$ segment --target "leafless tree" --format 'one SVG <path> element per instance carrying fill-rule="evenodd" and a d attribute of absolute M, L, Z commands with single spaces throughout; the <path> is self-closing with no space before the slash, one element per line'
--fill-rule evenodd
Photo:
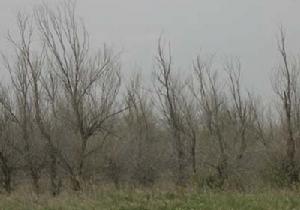
<path fill-rule="evenodd" d="M 30 45 L 32 33 L 32 29 L 27 25 L 28 17 L 19 15 L 18 18 L 18 32 L 20 36 L 21 42 L 16 42 L 9 34 L 9 41 L 13 44 L 15 52 L 15 60 L 11 61 L 3 55 L 5 64 L 11 76 L 12 92 L 8 92 L 8 89 L 2 91 L 0 102 L 3 107 L 20 129 L 21 134 L 24 145 L 24 147 L 19 149 L 20 152 L 24 157 L 26 163 L 26 167 L 29 171 L 33 182 L 34 191 L 39 192 L 39 181 L 41 174 L 41 170 L 44 164 L 44 158 L 40 157 L 41 153 L 36 153 L 39 151 L 37 142 L 33 140 L 36 139 L 34 128 L 34 117 L 32 114 L 33 108 L 33 100 L 30 89 L 30 79 L 28 63 L 24 54 L 24 49 Z"/>
<path fill-rule="evenodd" d="M 18 163 L 20 160 L 14 155 L 16 151 L 15 149 L 16 145 L 16 143 L 14 140 L 14 136 L 12 131 L 13 129 L 13 122 L 9 114 L 10 113 L 7 113 L 5 109 L 1 108 L 0 123 L 0 159 L 1 171 L 3 175 L 3 181 L 2 179 L 3 186 L 5 190 L 7 193 L 11 193 L 12 189 L 12 186 L 13 172 L 15 172 L 17 168 Z"/>
<path fill-rule="evenodd" d="M 158 98 L 158 100 L 164 119 L 165 119 L 171 134 L 174 141 L 176 155 L 177 161 L 177 185 L 184 185 L 186 180 L 186 172 L 187 168 L 186 157 L 186 139 L 184 133 L 184 128 L 182 114 L 182 93 L 184 84 L 180 84 L 180 82 L 175 76 L 175 75 L 170 49 L 169 50 L 169 54 L 166 54 L 163 45 L 162 47 L 161 39 L 159 39 L 157 57 L 156 55 L 157 71 L 155 74 L 156 82 L 155 87 Z"/>
<path fill-rule="evenodd" d="M 29 81 L 30 89 L 28 90 L 32 99 L 32 106 L 34 114 L 34 118 L 37 126 L 39 129 L 42 136 L 47 142 L 47 153 L 50 158 L 50 168 L 51 191 L 53 195 L 57 195 L 60 190 L 60 181 L 57 175 L 57 158 L 58 151 L 53 140 L 53 126 L 51 120 L 51 116 L 46 114 L 50 112 L 46 110 L 53 110 L 55 95 L 54 82 L 53 77 L 47 78 L 50 80 L 46 82 L 42 79 L 43 75 L 43 71 L 47 70 L 45 64 L 45 51 L 36 52 L 33 45 L 33 30 L 32 20 L 30 16 L 19 15 L 18 19 L 19 41 L 14 39 L 10 36 L 9 38 L 16 52 L 17 52 L 24 63 L 24 68 L 26 68 L 26 73 Z M 45 99 L 50 99 L 50 106 L 45 104 Z M 52 86 L 48 87 L 50 86 L 46 84 L 51 84 Z M 46 93 L 44 98 L 43 93 Z"/>
<path fill-rule="evenodd" d="M 98 133 L 105 131 L 105 123 L 116 115 L 123 111 L 123 109 L 116 110 L 115 107 L 117 97 L 121 82 L 119 67 L 116 56 L 112 55 L 111 51 L 106 48 L 93 55 L 89 45 L 89 39 L 87 31 L 84 25 L 77 19 L 75 11 L 75 4 L 72 2 L 65 2 L 65 4 L 53 10 L 46 6 L 39 7 L 35 12 L 36 21 L 47 53 L 47 61 L 51 67 L 53 72 L 59 79 L 59 83 L 65 99 L 65 105 L 72 113 L 67 120 L 73 128 L 75 133 L 79 132 L 80 146 L 77 164 L 73 168 L 71 179 L 75 190 L 81 189 L 80 182 L 83 174 L 84 166 L 84 161 L 88 153 L 87 149 L 89 140 Z"/>
<path fill-rule="evenodd" d="M 286 166 L 284 166 L 290 184 L 294 183 L 299 181 L 299 176 L 295 161 L 296 149 L 296 128 L 295 124 L 297 120 L 294 119 L 298 117 L 297 111 L 299 106 L 298 95 L 298 88 L 299 70 L 297 65 L 289 57 L 287 53 L 286 46 L 286 37 L 284 32 L 282 28 L 280 30 L 280 37 L 278 43 L 278 48 L 280 55 L 282 59 L 282 65 L 280 65 L 275 79 L 273 85 L 275 92 L 278 96 L 281 102 L 282 106 L 283 121 L 283 125 L 285 129 L 286 155 Z"/>
<path fill-rule="evenodd" d="M 30 179 L 35 193 L 41 192 L 44 179 L 48 181 L 52 195 L 58 195 L 70 181 L 73 190 L 82 190 L 86 184 L 101 182 L 108 178 L 118 189 L 126 182 L 146 186 L 152 185 L 156 180 L 168 182 L 170 171 L 175 175 L 177 185 L 182 187 L 189 183 L 191 176 L 201 185 L 224 188 L 233 187 L 240 189 L 239 178 L 245 183 L 255 173 L 255 179 L 261 174 L 261 168 L 272 162 L 271 166 L 275 165 L 277 171 L 278 163 L 271 159 L 280 155 L 279 169 L 284 172 L 290 185 L 299 181 L 298 150 L 297 143 L 300 137 L 300 125 L 299 62 L 288 55 L 285 34 L 281 28 L 278 48 L 282 61 L 275 78 L 273 86 L 280 103 L 266 107 L 256 95 L 244 90 L 241 73 L 242 69 L 239 59 L 230 60 L 218 69 L 214 57 L 203 58 L 199 55 L 193 63 L 193 71 L 187 81 L 175 68 L 171 50 L 159 39 L 155 61 L 153 89 L 147 88 L 141 75 L 137 74 L 130 78 L 127 86 L 122 89 L 121 81 L 120 57 L 105 45 L 99 50 L 90 44 L 89 35 L 82 20 L 77 16 L 75 2 L 66 1 L 54 8 L 43 4 L 37 7 L 29 15 L 17 14 L 17 31 L 7 34 L 11 52 L 3 53 L 4 68 L 8 71 L 8 79 L 0 84 L 0 183 L 4 190 L 9 193 L 15 188 L 15 184 L 24 179 Z M 283 155 L 281 150 L 284 143 L 286 147 Z M 273 111 L 279 107 L 279 116 Z"/>
<path fill-rule="evenodd" d="M 225 66 L 225 70 L 228 74 L 229 86 L 230 102 L 232 102 L 232 106 L 229 111 L 230 118 L 233 122 L 235 126 L 236 130 L 235 138 L 237 138 L 238 149 L 236 157 L 237 160 L 241 160 L 246 152 L 247 146 L 250 142 L 247 142 L 247 137 L 252 131 L 255 118 L 256 107 L 254 102 L 254 98 L 250 92 L 243 92 L 241 85 L 241 62 L 237 59 L 233 59 L 228 61 Z"/>
<path fill-rule="evenodd" d="M 181 106 L 180 104 L 182 114 L 183 128 L 184 133 L 188 141 L 188 153 L 189 157 L 192 167 L 193 174 L 196 175 L 197 173 L 197 169 L 198 165 L 197 160 L 197 145 L 199 141 L 199 136 L 200 126 L 199 122 L 201 117 L 199 111 L 197 111 L 197 99 L 196 101 L 194 95 L 186 91 L 184 94 L 184 97 L 181 97 Z M 186 80 L 185 83 L 186 83 L 186 87 L 190 86 L 193 82 L 190 80 Z"/>
<path fill-rule="evenodd" d="M 199 55 L 194 63 L 194 75 L 195 81 L 190 88 L 194 96 L 197 101 L 198 109 L 200 111 L 202 119 L 204 126 L 209 132 L 212 137 L 216 139 L 218 147 L 220 153 L 218 159 L 217 165 L 215 167 L 218 173 L 222 185 L 227 177 L 228 173 L 228 154 L 226 150 L 226 141 L 224 135 L 224 131 L 226 127 L 226 123 L 227 107 L 224 93 L 221 88 L 220 83 L 217 72 L 213 66 L 213 58 L 209 58 L 208 60 L 204 60 Z"/>
<path fill-rule="evenodd" d="M 131 139 L 132 147 L 137 149 L 133 150 L 135 155 L 134 172 L 134 178 L 140 183 L 138 184 L 147 185 L 152 184 L 155 180 L 157 173 L 157 157 L 155 154 L 154 142 L 156 137 L 155 133 L 156 129 L 155 118 L 153 111 L 153 103 L 152 96 L 147 92 L 143 86 L 140 74 L 136 74 L 133 78 L 132 76 L 130 83 L 127 88 L 127 93 L 125 99 L 128 109 L 128 111 L 124 113 L 124 117 L 129 136 Z"/>

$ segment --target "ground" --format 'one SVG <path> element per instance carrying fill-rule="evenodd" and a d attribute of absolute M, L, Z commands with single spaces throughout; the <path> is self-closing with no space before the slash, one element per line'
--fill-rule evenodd
<path fill-rule="evenodd" d="M 273 191 L 268 192 L 252 193 L 220 192 L 203 192 L 199 193 L 193 192 L 166 192 L 130 190 L 122 191 L 111 190 L 105 191 L 97 191 L 86 193 L 79 193 L 75 194 L 65 193 L 56 198 L 52 198 L 48 195 L 42 195 L 38 196 L 29 193 L 23 194 L 1 195 L 0 200 L 0 209 L 3 210 L 103 210 L 189 210 L 293 210 L 300 209 L 300 193 L 284 191 L 279 192 Z"/>

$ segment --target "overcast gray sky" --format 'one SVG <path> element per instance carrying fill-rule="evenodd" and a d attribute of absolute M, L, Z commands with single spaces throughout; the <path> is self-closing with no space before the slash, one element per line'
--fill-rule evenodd
<path fill-rule="evenodd" d="M 191 66 L 191 62 L 198 52 L 207 53 L 216 53 L 220 58 L 224 56 L 238 56 L 242 62 L 245 84 L 248 88 L 270 95 L 271 87 L 269 78 L 272 68 L 276 66 L 278 57 L 277 53 L 276 38 L 279 25 L 283 25 L 287 31 L 288 49 L 293 53 L 300 53 L 300 0 L 77 0 L 77 7 L 79 15 L 83 18 L 91 35 L 93 46 L 101 45 L 105 42 L 111 45 L 117 50 L 122 50 L 125 70 L 141 67 L 147 76 L 152 69 L 153 58 L 158 37 L 163 34 L 164 38 L 171 42 L 175 62 L 181 71 L 187 71 Z M 26 10 L 40 2 L 40 0 L 0 0 L 0 42 L 3 49 L 6 31 L 15 25 L 15 15 L 19 9 Z M 59 2 L 59 0 L 49 0 L 49 2 Z"/>

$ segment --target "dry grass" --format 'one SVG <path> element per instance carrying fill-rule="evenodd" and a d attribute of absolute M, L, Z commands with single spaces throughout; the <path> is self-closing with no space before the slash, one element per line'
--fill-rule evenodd
<path fill-rule="evenodd" d="M 11 195 L 1 195 L 0 200 L 0 209 L 3 210 L 99 210 L 105 209 L 116 210 L 175 210 L 197 210 L 284 210 L 300 209 L 300 194 L 296 192 L 284 191 L 278 192 L 272 191 L 248 194 L 230 192 L 226 192 L 212 193 L 214 192 L 200 193 L 183 191 L 171 192 L 164 192 L 157 190 L 114 190 L 106 188 L 101 190 L 97 189 L 82 193 L 72 193 L 64 192 L 59 197 L 53 198 L 47 194 L 43 194 L 39 196 L 25 191 L 19 191 Z"/>

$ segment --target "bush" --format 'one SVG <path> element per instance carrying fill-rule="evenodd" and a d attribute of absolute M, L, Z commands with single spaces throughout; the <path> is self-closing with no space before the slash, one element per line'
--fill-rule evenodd
<path fill-rule="evenodd" d="M 269 162 L 267 162 L 266 167 L 263 169 L 262 174 L 263 180 L 272 187 L 280 188 L 291 187 L 290 184 L 291 183 L 290 178 L 291 177 L 289 171 L 291 171 L 289 167 L 291 166 L 287 164 L 288 162 L 284 157 L 280 156 L 275 156 L 275 155 L 271 157 Z M 296 165 L 295 171 L 296 181 L 299 174 L 299 165 L 295 163 Z"/>

